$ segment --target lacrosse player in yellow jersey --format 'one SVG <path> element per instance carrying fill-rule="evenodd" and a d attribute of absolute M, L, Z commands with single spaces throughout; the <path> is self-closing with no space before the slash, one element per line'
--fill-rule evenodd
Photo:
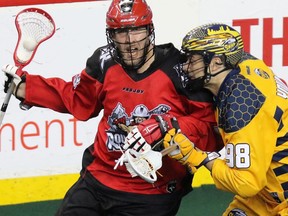
<path fill-rule="evenodd" d="M 204 25 L 191 30 L 184 38 L 182 43 L 183 61 L 181 65 L 186 87 L 190 89 L 205 88 L 212 92 L 214 96 L 216 110 L 215 113 L 219 129 L 225 145 L 225 158 L 221 159 L 217 153 L 203 152 L 194 147 L 193 143 L 189 141 L 185 135 L 172 129 L 164 138 L 164 147 L 166 148 L 175 143 L 180 147 L 170 153 L 170 157 L 177 159 L 182 163 L 193 168 L 205 165 L 210 171 L 217 188 L 234 193 L 235 197 L 223 215 L 252 216 L 288 215 L 288 88 L 285 82 L 271 71 L 262 60 L 257 59 L 243 51 L 243 42 L 240 34 L 233 28 L 224 24 L 213 24 Z"/>

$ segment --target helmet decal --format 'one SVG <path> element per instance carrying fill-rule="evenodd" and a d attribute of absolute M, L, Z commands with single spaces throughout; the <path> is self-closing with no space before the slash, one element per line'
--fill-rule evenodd
<path fill-rule="evenodd" d="M 238 64 L 241 59 L 244 49 L 243 41 L 240 33 L 228 25 L 216 23 L 209 24 L 203 25 L 194 29 L 187 34 L 184 38 L 182 42 L 182 50 L 187 53 L 191 52 L 208 53 L 213 54 L 209 56 L 212 58 L 215 55 L 225 55 L 227 65 L 234 67 Z M 210 59 L 206 59 L 209 61 Z M 208 64 L 211 62 L 207 62 Z"/>
<path fill-rule="evenodd" d="M 106 17 L 106 22 L 107 28 L 113 29 L 131 27 L 136 27 L 148 25 L 152 24 L 152 17 L 153 15 L 151 10 L 146 1 L 142 0 L 113 0 L 107 12 Z"/>
<path fill-rule="evenodd" d="M 131 0 L 120 0 L 119 6 L 120 6 L 122 12 L 127 13 L 133 12 L 132 11 L 133 2 L 135 1 Z"/>

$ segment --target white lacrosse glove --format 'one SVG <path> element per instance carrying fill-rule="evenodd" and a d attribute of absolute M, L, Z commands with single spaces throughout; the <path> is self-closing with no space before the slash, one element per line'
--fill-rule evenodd
<path fill-rule="evenodd" d="M 8 89 L 10 86 L 12 82 L 11 81 L 13 78 L 13 84 L 14 82 L 15 86 L 13 93 L 15 96 L 17 98 L 21 100 L 21 98 L 18 98 L 17 95 L 17 91 L 21 83 L 25 82 L 25 76 L 27 73 L 27 72 L 20 69 L 16 66 L 15 65 L 11 65 L 7 64 L 2 67 L 2 71 L 5 73 L 6 77 L 4 85 L 4 92 L 7 93 Z"/>
<path fill-rule="evenodd" d="M 143 153 L 148 151 L 151 150 L 151 145 L 147 143 L 141 134 L 138 128 L 136 127 L 134 127 L 128 134 L 125 139 L 124 144 L 122 148 L 123 152 L 122 151 L 122 155 L 117 161 L 116 159 L 116 164 L 114 167 L 116 170 L 119 165 L 122 166 L 126 161 L 127 163 L 127 157 L 125 154 L 125 153 L 128 149 L 132 149 L 134 152 Z"/>
<path fill-rule="evenodd" d="M 13 65 L 9 65 L 9 64 L 2 67 L 2 71 L 6 74 L 4 86 L 4 91 L 6 94 L 12 82 L 11 83 L 12 79 L 14 84 L 15 84 L 15 89 L 14 87 L 13 94 L 15 95 L 16 88 L 22 80 L 21 77 L 21 76 L 25 74 L 20 70 L 18 72 L 18 67 Z"/>
<path fill-rule="evenodd" d="M 125 164 L 128 172 L 130 173 L 132 177 L 139 176 L 145 180 L 149 182 L 156 181 L 156 171 L 162 166 L 162 155 L 160 152 L 152 151 L 152 149 L 158 148 L 160 143 L 162 143 L 162 139 L 167 131 L 175 126 L 179 127 L 177 120 L 171 116 L 167 114 L 146 120 L 141 123 L 133 128 L 128 134 L 125 139 L 122 149 L 123 150 L 122 155 L 116 162 L 114 169 Z M 148 169 L 150 163 L 151 167 L 150 171 L 145 171 L 146 174 L 142 174 L 144 173 L 143 167 Z M 157 158 L 156 154 L 161 156 Z M 138 168 L 141 166 L 143 168 Z M 152 157 L 149 155 L 153 155 Z"/>
<path fill-rule="evenodd" d="M 12 93 L 16 96 L 15 97 L 21 101 L 19 105 L 19 107 L 23 110 L 29 110 L 32 106 L 23 103 L 24 99 L 17 96 L 17 92 L 19 87 L 21 84 L 21 83 L 25 82 L 25 75 L 28 73 L 25 71 L 23 71 L 16 66 L 7 64 L 2 67 L 2 70 L 5 74 L 4 88 L 4 92 L 7 93 L 8 90 L 12 83 L 12 81 L 15 86 Z"/>
<path fill-rule="evenodd" d="M 127 171 L 131 174 L 132 178 L 138 176 L 150 183 L 154 183 L 157 179 L 157 170 L 162 167 L 162 153 L 157 151 L 152 150 L 151 145 L 146 142 L 139 130 L 138 127 L 134 127 L 127 136 L 124 143 L 123 149 L 125 150 L 120 158 L 116 161 L 115 170 L 119 165 L 121 166 L 125 164 Z"/>
<path fill-rule="evenodd" d="M 138 152 L 146 152 L 146 151 L 151 149 L 151 145 L 147 143 L 145 139 L 142 135 L 138 128 L 139 127 L 134 127 L 128 134 L 125 139 L 124 143 L 123 148 L 124 151 L 128 149 L 132 149 Z"/>
<path fill-rule="evenodd" d="M 170 115 L 166 114 L 167 115 L 160 115 L 149 119 L 144 121 L 138 125 L 133 128 L 132 129 L 126 136 L 124 144 L 122 148 L 125 152 L 128 149 L 133 149 L 138 152 L 141 152 L 146 151 L 151 149 L 151 146 L 154 150 L 158 148 L 159 148 L 159 146 L 162 142 L 163 136 L 167 133 L 169 129 L 174 128 L 179 128 L 178 122 L 177 122 L 176 118 L 175 118 Z"/>

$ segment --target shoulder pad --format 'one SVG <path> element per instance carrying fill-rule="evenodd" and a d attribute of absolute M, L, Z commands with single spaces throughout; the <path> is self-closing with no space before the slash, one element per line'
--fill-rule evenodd
<path fill-rule="evenodd" d="M 103 81 L 104 77 L 104 75 L 109 67 L 115 64 L 117 64 L 116 63 L 111 56 L 110 52 L 109 51 L 108 45 L 101 47 L 96 50 L 91 57 L 89 57 L 86 63 L 86 69 L 85 69 L 87 74 L 101 82 Z"/>

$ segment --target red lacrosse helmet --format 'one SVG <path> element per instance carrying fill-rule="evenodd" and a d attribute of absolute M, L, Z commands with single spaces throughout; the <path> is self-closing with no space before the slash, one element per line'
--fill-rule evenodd
<path fill-rule="evenodd" d="M 108 11 L 106 15 L 106 22 L 107 28 L 114 29 L 119 28 L 136 27 L 148 25 L 152 24 L 152 12 L 150 8 L 147 4 L 145 0 L 113 0 Z"/>

